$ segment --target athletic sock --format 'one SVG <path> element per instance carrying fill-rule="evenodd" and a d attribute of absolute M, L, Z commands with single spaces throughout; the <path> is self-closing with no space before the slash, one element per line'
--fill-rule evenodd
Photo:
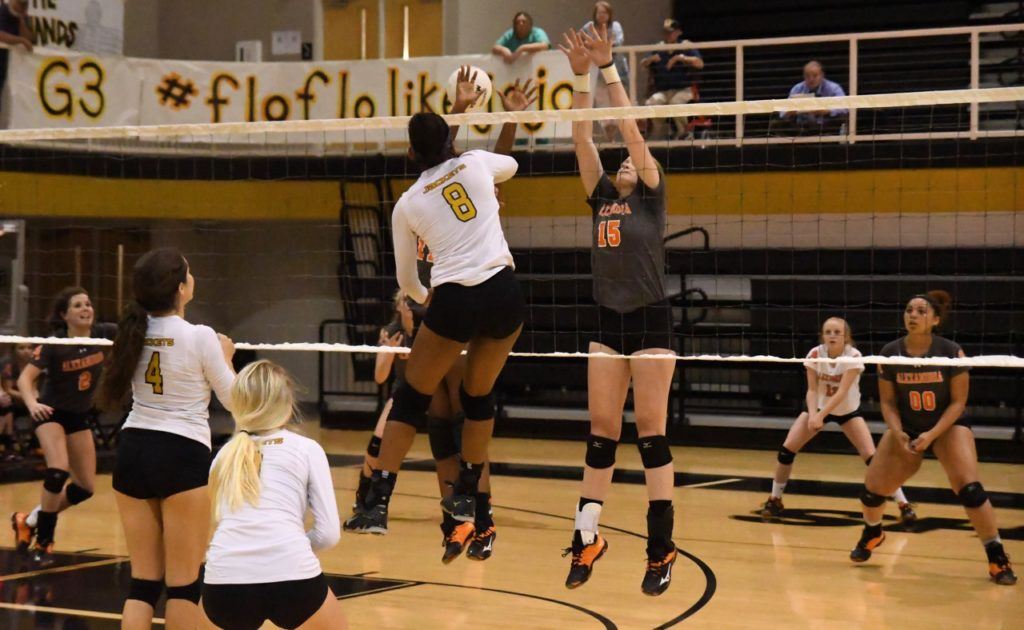
<path fill-rule="evenodd" d="M 649 507 L 647 515 L 648 534 L 647 553 L 649 558 L 659 560 L 673 550 L 672 536 L 674 524 L 674 510 L 670 500 L 654 500 L 649 502 Z"/>
<path fill-rule="evenodd" d="M 463 461 L 460 464 L 460 470 L 459 477 L 454 490 L 455 494 L 464 495 L 476 495 L 478 492 L 479 481 L 483 471 L 484 463 L 474 464 Z"/>
<path fill-rule="evenodd" d="M 37 505 L 29 514 L 27 518 L 26 517 L 26 522 L 29 527 L 37 527 L 38 521 L 38 517 L 41 510 L 41 506 Z"/>
<path fill-rule="evenodd" d="M 443 535 L 446 537 L 461 523 L 455 519 L 448 513 L 442 510 L 442 520 L 441 527 Z"/>
<path fill-rule="evenodd" d="M 371 478 L 370 486 L 366 498 L 365 505 L 369 507 L 380 505 L 388 506 L 397 479 L 398 473 L 379 470 L 375 470 Z"/>
<path fill-rule="evenodd" d="M 893 496 L 894 500 L 899 504 L 909 503 L 901 487 L 894 492 Z"/>
<path fill-rule="evenodd" d="M 773 481 L 772 485 L 771 496 L 773 498 L 781 499 L 784 491 L 787 484 L 786 482 L 780 483 Z"/>
<path fill-rule="evenodd" d="M 50 512 L 40 511 L 38 514 L 38 523 L 36 535 L 37 543 L 41 545 L 45 545 L 54 542 L 55 530 L 57 522 L 57 512 Z"/>
<path fill-rule="evenodd" d="M 494 525 L 490 500 L 492 499 L 489 492 L 478 492 L 476 495 L 475 527 L 478 532 L 483 532 Z"/>

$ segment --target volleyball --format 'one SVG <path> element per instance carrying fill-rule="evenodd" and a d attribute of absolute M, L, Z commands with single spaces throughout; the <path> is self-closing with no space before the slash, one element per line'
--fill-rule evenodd
<path fill-rule="evenodd" d="M 486 104 L 490 101 L 492 90 L 492 84 L 489 76 L 487 72 L 475 66 L 469 66 L 469 76 L 474 77 L 474 81 L 478 94 L 483 95 L 474 104 L 467 108 L 466 112 L 472 112 L 486 107 Z M 447 96 L 450 103 L 454 104 L 456 99 L 456 91 L 458 80 L 459 70 L 458 68 L 449 76 L 447 87 Z"/>

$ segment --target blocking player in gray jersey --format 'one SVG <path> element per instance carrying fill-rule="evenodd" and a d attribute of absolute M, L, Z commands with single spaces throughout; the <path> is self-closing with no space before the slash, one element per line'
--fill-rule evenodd
<path fill-rule="evenodd" d="M 991 580 L 1000 585 L 1014 585 L 1017 579 L 1001 541 L 992 504 L 980 481 L 974 436 L 965 412 L 969 389 L 968 366 L 895 364 L 880 366 L 878 379 L 881 408 L 887 429 L 880 442 L 876 456 L 868 467 L 861 499 L 865 523 L 862 535 L 849 557 L 855 562 L 866 562 L 886 537 L 881 525 L 885 498 L 917 472 L 927 451 L 932 450 L 942 466 L 986 552 Z M 907 335 L 886 345 L 880 353 L 884 356 L 957 358 L 965 356 L 958 344 L 933 333 L 947 318 L 952 298 L 944 291 L 932 291 L 911 297 L 903 314 Z"/>
<path fill-rule="evenodd" d="M 613 179 L 604 173 L 589 121 L 573 123 L 573 136 L 582 183 L 593 212 L 592 268 L 595 299 L 599 306 L 599 324 L 588 351 L 616 355 L 673 354 L 670 311 L 665 298 L 663 237 L 666 221 L 664 177 L 632 118 L 617 121 L 629 153 Z M 581 496 L 576 509 L 571 565 L 565 586 L 573 589 L 588 581 L 595 562 L 608 550 L 608 543 L 598 532 L 599 516 L 611 482 L 626 396 L 632 380 L 639 449 L 645 472 L 649 499 L 647 565 L 641 591 L 649 595 L 660 595 L 668 588 L 677 551 L 672 540 L 673 519 L 672 496 L 674 474 L 670 449 L 665 435 L 669 394 L 676 361 L 669 359 L 630 359 L 593 357 L 588 360 L 588 403 L 591 419 Z M 631 105 L 613 64 L 612 44 L 603 25 L 594 33 L 566 32 L 562 46 L 574 73 L 573 109 L 591 108 L 589 71 L 592 63 L 600 67 L 614 107 Z"/>

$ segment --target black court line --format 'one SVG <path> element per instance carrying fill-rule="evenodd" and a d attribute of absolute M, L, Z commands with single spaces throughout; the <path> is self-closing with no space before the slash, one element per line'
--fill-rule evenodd
<path fill-rule="evenodd" d="M 676 617 L 656 628 L 662 629 L 672 627 L 696 613 L 710 601 L 717 589 L 717 579 L 712 569 L 699 558 L 677 547 L 677 552 L 696 564 L 704 574 L 706 582 L 705 590 L 699 599 L 685 611 Z M 573 517 L 505 505 L 491 504 L 496 508 L 523 513 L 549 517 L 561 520 L 574 521 Z M 647 535 L 626 529 L 601 523 L 602 528 L 645 540 L 647 539 Z M 436 502 L 436 497 L 418 494 L 396 492 L 394 495 L 428 499 Z M 556 600 L 538 597 L 550 601 L 577 608 L 574 604 Z M 591 611 L 586 611 L 597 619 L 600 615 Z M 617 628 L 614 624 L 605 628 Z M 534 597 L 526 594 L 517 593 L 525 596 Z"/>
<path fill-rule="evenodd" d="M 768 473 L 762 477 L 754 477 L 735 475 L 676 472 L 674 482 L 675 487 L 683 487 L 695 484 L 708 484 L 705 489 L 769 493 L 772 479 Z M 564 480 L 582 480 L 583 468 L 576 466 L 495 462 L 490 465 L 493 475 L 525 478 Z M 858 498 L 863 490 L 863 482 L 844 482 L 791 479 L 787 484 L 786 494 L 833 497 L 838 498 Z M 927 503 L 951 505 L 960 505 L 959 500 L 950 488 L 904 486 L 905 491 L 914 503 Z M 988 495 L 994 507 L 1006 509 L 1024 510 L 1024 493 L 1005 492 L 988 490 Z M 643 470 L 616 469 L 613 478 L 613 483 L 640 485 L 645 483 Z M 427 472 L 434 472 L 434 460 L 411 460 L 403 463 L 403 469 Z"/>

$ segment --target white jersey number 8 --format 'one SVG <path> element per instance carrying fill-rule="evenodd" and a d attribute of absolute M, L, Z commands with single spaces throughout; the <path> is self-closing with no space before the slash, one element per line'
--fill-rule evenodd
<path fill-rule="evenodd" d="M 477 210 L 462 184 L 457 182 L 453 182 L 442 189 L 442 194 L 450 207 L 458 219 L 463 222 L 468 222 L 477 216 Z"/>

